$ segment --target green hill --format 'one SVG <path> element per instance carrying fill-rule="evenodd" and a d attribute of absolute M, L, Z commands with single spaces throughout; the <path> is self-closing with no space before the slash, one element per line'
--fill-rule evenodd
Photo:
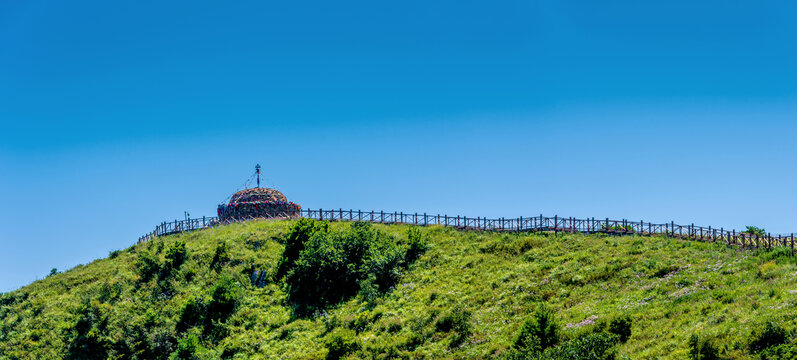
<path fill-rule="evenodd" d="M 152 359 L 167 358 L 226 359 L 406 358 L 578 358 L 577 353 L 594 352 L 581 358 L 661 358 L 795 358 L 797 350 L 793 334 L 797 312 L 797 261 L 787 251 L 755 252 L 714 244 L 655 237 L 560 234 L 510 234 L 454 230 L 449 228 L 298 221 L 253 221 L 165 237 L 110 253 L 109 257 L 49 277 L 0 296 L 0 359 Z"/>

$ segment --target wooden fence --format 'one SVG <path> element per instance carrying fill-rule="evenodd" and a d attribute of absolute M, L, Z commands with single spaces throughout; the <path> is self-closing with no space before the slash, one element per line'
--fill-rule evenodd
<path fill-rule="evenodd" d="M 718 242 L 733 246 L 739 246 L 743 248 L 766 248 L 785 247 L 794 252 L 795 239 L 794 234 L 757 236 L 722 228 L 718 228 L 670 223 L 655 223 L 640 221 L 617 220 L 593 218 L 583 219 L 556 216 L 546 217 L 542 215 L 531 217 L 507 218 L 496 218 L 452 216 L 436 214 L 375 211 L 304 209 L 299 212 L 302 217 L 329 221 L 363 221 L 388 224 L 408 224 L 424 226 L 439 225 L 471 230 L 525 232 L 604 233 L 617 235 L 634 234 L 649 236 L 658 235 L 702 241 Z M 215 217 L 203 217 L 162 223 L 151 232 L 139 238 L 138 242 L 143 242 L 155 237 L 216 226 L 222 223 Z"/>

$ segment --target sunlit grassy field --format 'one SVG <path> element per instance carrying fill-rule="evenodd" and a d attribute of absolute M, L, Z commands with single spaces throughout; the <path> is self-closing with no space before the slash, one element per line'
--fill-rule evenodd
<path fill-rule="evenodd" d="M 520 328 L 541 302 L 547 304 L 556 316 L 563 341 L 589 332 L 602 323 L 627 314 L 632 320 L 632 336 L 616 346 L 620 356 L 634 359 L 689 358 L 691 336 L 695 335 L 716 345 L 721 358 L 741 359 L 758 358 L 750 349 L 751 333 L 769 320 L 793 332 L 797 313 L 797 261 L 786 252 L 753 252 L 716 244 L 655 237 L 560 234 L 508 234 L 457 230 L 434 226 L 420 229 L 429 247 L 419 258 L 399 268 L 395 285 L 370 296 L 359 293 L 308 315 L 296 315 L 285 282 L 270 275 L 276 271 L 292 221 L 253 221 L 165 237 L 113 253 L 108 257 L 52 276 L 0 297 L 0 359 L 57 359 L 75 357 L 85 346 L 97 346 L 96 358 L 148 358 L 189 353 L 199 359 L 311 359 L 328 357 L 333 334 L 354 344 L 341 356 L 351 358 L 488 358 L 507 355 Z M 220 291 L 219 282 L 232 283 L 230 315 L 210 321 L 211 326 L 184 326 L 189 301 L 210 305 Z M 462 335 L 439 326 L 441 318 L 454 313 L 466 313 L 468 331 Z M 372 225 L 389 238 L 406 239 L 409 225 Z M 164 275 L 170 260 L 169 249 L 179 241 L 185 242 L 185 258 Z M 161 275 L 142 277 L 142 254 L 150 254 Z M 252 285 L 252 271 L 265 271 L 269 276 L 262 288 Z M 332 223 L 331 230 L 345 230 L 351 223 Z M 218 248 L 225 243 L 226 257 L 219 261 Z"/>

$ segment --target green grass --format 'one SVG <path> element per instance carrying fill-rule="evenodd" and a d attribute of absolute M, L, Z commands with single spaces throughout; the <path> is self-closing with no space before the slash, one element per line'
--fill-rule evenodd
<path fill-rule="evenodd" d="M 48 277 L 0 297 L 0 359 L 60 359 L 100 345 L 109 358 L 150 358 L 160 354 L 194 353 L 200 359 L 314 359 L 339 354 L 353 358 L 485 358 L 507 354 L 520 328 L 542 302 L 549 306 L 560 326 L 563 341 L 590 332 L 592 328 L 627 314 L 633 321 L 631 338 L 617 347 L 619 354 L 633 359 L 688 358 L 690 337 L 694 334 L 717 343 L 721 357 L 733 359 L 759 358 L 749 347 L 752 332 L 766 321 L 782 324 L 791 337 L 797 315 L 797 260 L 782 253 L 743 251 L 718 244 L 695 242 L 658 237 L 551 234 L 506 234 L 457 230 L 435 226 L 419 229 L 428 239 L 428 250 L 402 270 L 394 287 L 368 296 L 360 292 L 310 316 L 297 316 L 285 282 L 274 277 L 292 221 L 253 221 L 161 238 L 120 251 L 113 256 Z M 225 291 L 236 299 L 232 313 L 201 326 L 178 327 L 188 302 L 200 307 L 207 303 L 231 277 L 233 286 Z M 185 242 L 186 256 L 181 265 L 172 260 L 166 270 L 142 279 L 141 253 L 150 253 L 161 265 L 179 242 Z M 407 239 L 408 225 L 373 225 L 393 239 Z M 265 288 L 252 287 L 249 277 L 254 269 L 270 275 Z M 332 223 L 333 232 L 349 228 L 349 223 Z M 226 257 L 216 255 L 221 243 L 226 243 Z"/>

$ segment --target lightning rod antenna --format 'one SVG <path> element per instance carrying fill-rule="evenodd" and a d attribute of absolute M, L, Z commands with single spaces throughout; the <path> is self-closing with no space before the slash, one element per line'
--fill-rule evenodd
<path fill-rule="evenodd" d="M 257 188 L 261 187 L 260 186 L 260 171 L 261 167 L 258 163 L 255 168 L 256 169 L 257 179 Z"/>

